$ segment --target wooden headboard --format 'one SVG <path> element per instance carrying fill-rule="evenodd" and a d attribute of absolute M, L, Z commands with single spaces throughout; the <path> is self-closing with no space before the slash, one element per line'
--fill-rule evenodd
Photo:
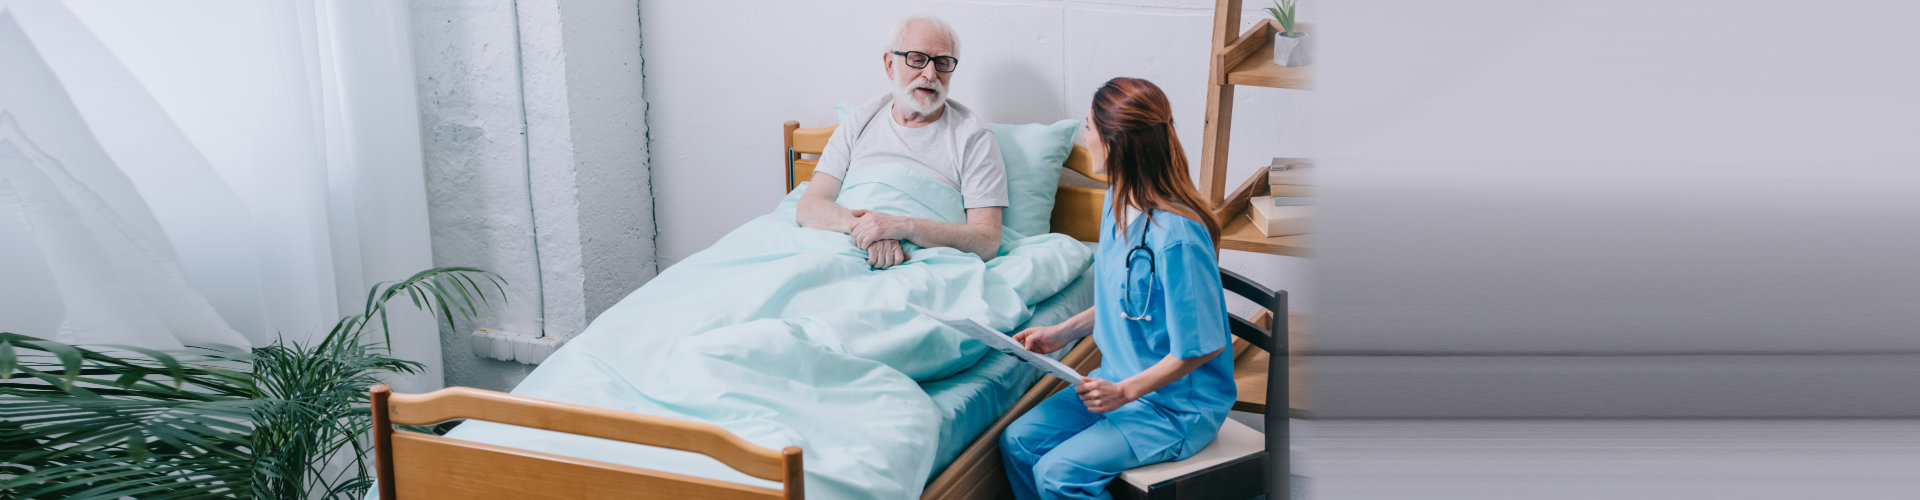
<path fill-rule="evenodd" d="M 1105 192 L 1102 188 L 1068 185 L 1064 181 L 1058 189 L 1050 224 L 1052 232 L 1065 234 L 1082 241 L 1097 242 Z M 817 161 L 803 155 L 819 155 L 837 125 L 819 128 L 801 128 L 797 121 L 789 121 L 784 124 L 786 180 L 786 190 L 791 191 L 798 183 L 811 179 Z M 1107 178 L 1094 172 L 1091 158 L 1084 146 L 1075 144 L 1063 166 L 1102 185 L 1109 183 Z"/>

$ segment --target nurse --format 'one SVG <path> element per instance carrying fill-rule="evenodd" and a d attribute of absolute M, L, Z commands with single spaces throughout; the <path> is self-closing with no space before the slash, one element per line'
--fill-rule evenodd
<path fill-rule="evenodd" d="M 1084 138 L 1096 170 L 1111 180 L 1096 258 L 1096 305 L 1055 326 L 1030 328 L 1012 337 L 1032 352 L 1051 353 L 1072 340 L 1092 334 L 1103 356 L 1103 365 L 1069 391 L 1060 391 L 1015 421 L 1001 437 L 1001 451 L 1016 498 L 1111 498 L 1105 486 L 1122 471 L 1144 465 L 1189 457 L 1212 441 L 1236 397 L 1230 355 L 1221 355 L 1230 344 L 1224 297 L 1214 250 L 1220 231 L 1216 221 L 1197 208 L 1205 206 L 1189 179 L 1185 154 L 1173 130 L 1169 101 L 1156 85 L 1141 79 L 1114 78 L 1095 93 Z"/>

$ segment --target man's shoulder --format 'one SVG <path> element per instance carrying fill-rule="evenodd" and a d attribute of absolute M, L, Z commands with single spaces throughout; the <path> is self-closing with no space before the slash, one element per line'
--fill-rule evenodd
<path fill-rule="evenodd" d="M 947 112 L 953 132 L 964 139 L 976 139 L 981 137 L 992 138 L 993 134 L 987 122 L 967 106 L 949 98 L 946 103 L 948 107 Z"/>
<path fill-rule="evenodd" d="M 858 137 L 892 100 L 891 94 L 883 94 L 878 97 L 856 106 L 841 118 L 840 129 L 835 130 L 847 132 L 849 138 Z"/>
<path fill-rule="evenodd" d="M 882 94 L 859 105 L 849 114 L 848 119 L 860 119 L 865 120 L 870 119 L 877 115 L 879 111 L 892 102 L 892 93 L 882 93 Z"/>

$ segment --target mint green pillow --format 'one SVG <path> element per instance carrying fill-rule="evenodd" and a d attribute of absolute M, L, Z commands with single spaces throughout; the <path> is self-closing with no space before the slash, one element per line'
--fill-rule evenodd
<path fill-rule="evenodd" d="M 1050 221 L 1063 165 L 1074 145 L 1074 137 L 1081 124 L 1081 120 L 1067 119 L 1050 124 L 1008 124 L 990 123 L 989 127 L 994 133 L 1007 171 L 1009 206 L 1003 213 L 1003 226 L 1027 237 L 1050 232 Z M 840 121 L 857 106 L 845 103 L 836 103 L 834 107 Z"/>
<path fill-rule="evenodd" d="M 1081 120 L 1068 119 L 1049 124 L 989 124 L 996 137 L 1007 170 L 1010 205 L 1003 218 L 1003 224 L 1025 235 L 1038 235 L 1050 232 L 1050 221 L 1063 165 L 1072 150 L 1074 136 L 1081 126 Z"/>

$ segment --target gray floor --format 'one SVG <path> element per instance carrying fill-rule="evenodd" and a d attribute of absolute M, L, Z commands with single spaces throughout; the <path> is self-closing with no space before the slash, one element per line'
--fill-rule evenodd
<path fill-rule="evenodd" d="M 1920 499 L 1920 420 L 1364 420 L 1295 422 L 1297 473 L 1312 478 L 1311 497 L 1317 500 L 1366 499 L 1848 499 Z"/>

